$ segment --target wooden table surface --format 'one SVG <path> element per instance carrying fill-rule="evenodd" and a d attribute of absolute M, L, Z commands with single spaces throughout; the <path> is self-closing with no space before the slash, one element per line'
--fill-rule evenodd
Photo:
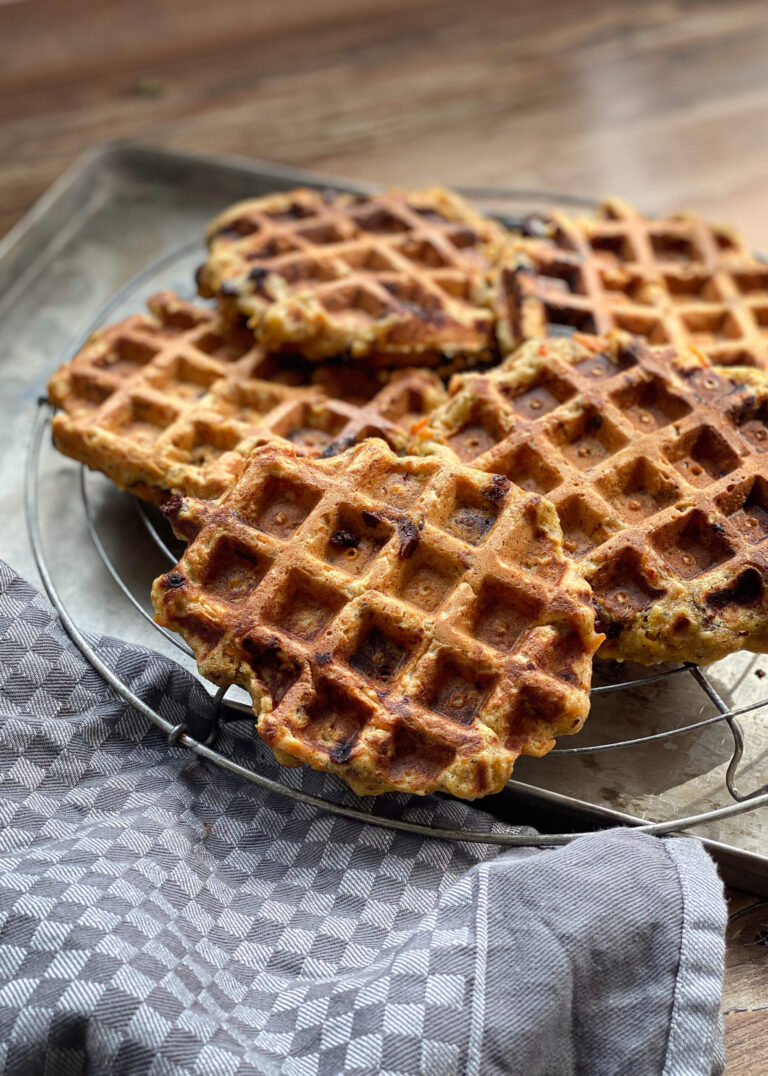
<path fill-rule="evenodd" d="M 101 139 L 138 138 L 169 147 L 255 156 L 386 183 L 497 184 L 565 190 L 593 196 L 612 191 L 659 211 L 686 206 L 741 227 L 757 247 L 768 248 L 768 7 L 764 0 L 579 0 L 473 0 L 263 0 L 21 0 L 0 0 L 0 234 L 7 230 L 80 152 Z M 732 891 L 724 1006 L 730 1075 L 763 1076 L 768 1072 L 768 903 Z"/>

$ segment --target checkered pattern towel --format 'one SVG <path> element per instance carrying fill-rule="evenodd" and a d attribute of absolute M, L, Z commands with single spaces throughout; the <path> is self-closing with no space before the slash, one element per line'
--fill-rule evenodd
<path fill-rule="evenodd" d="M 68 640 L 48 603 L 0 561 L 0 1070 L 14 1074 L 339 1074 L 571 1074 L 708 1074 L 718 1063 L 718 1015 L 725 910 L 715 870 L 698 843 L 615 831 L 582 838 L 559 851 L 515 850 L 422 838 L 345 820 L 260 790 L 169 744 L 99 678 Z M 103 659 L 148 702 L 175 723 L 209 702 L 200 685 L 170 661 L 105 637 L 97 642 Z M 418 820 L 490 830 L 500 824 L 466 803 L 387 797 L 384 808 Z M 229 730 L 227 749 L 245 763 L 275 767 L 247 725 L 239 734 Z M 313 792 L 340 793 L 334 780 L 307 770 L 282 775 Z"/>

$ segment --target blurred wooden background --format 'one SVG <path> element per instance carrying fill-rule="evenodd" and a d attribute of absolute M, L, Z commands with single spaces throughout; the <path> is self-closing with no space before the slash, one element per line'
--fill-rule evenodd
<path fill-rule="evenodd" d="M 691 208 L 740 226 L 758 248 L 768 249 L 768 8 L 764 0 L 535 0 L 261 0 L 0 0 L 0 234 L 4 233 L 82 150 L 101 139 L 138 138 L 169 147 L 255 156 L 386 183 L 493 184 L 548 188 L 592 195 L 613 191 L 652 209 Z M 733 893 L 725 999 L 729 1074 L 763 1076 L 768 1070 L 768 904 Z"/>

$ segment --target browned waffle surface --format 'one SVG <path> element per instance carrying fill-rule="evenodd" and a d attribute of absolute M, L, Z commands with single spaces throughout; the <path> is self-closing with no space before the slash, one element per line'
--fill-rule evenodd
<path fill-rule="evenodd" d="M 758 370 L 713 368 L 695 351 L 662 350 L 614 337 L 602 341 L 591 338 L 527 343 L 496 371 L 454 379 L 450 400 L 425 421 L 412 444 L 418 451 L 453 454 L 483 471 L 502 474 L 522 488 L 544 495 L 554 503 L 563 529 L 565 547 L 594 591 L 599 628 L 608 635 L 600 655 L 649 664 L 673 659 L 707 663 L 739 649 L 768 652 L 768 378 Z"/>
<path fill-rule="evenodd" d="M 355 358 L 368 357 L 388 365 L 416 364 L 464 366 L 491 359 L 496 349 L 487 275 L 489 260 L 497 252 L 504 233 L 496 224 L 480 215 L 455 194 L 436 188 L 420 192 L 392 192 L 376 195 L 343 195 L 300 189 L 237 204 L 214 220 L 208 231 L 209 257 L 197 275 L 202 295 L 214 297 L 246 314 L 260 342 L 269 349 L 297 351 L 314 360 L 342 354 Z"/>
<path fill-rule="evenodd" d="M 62 410 L 53 418 L 53 439 L 62 452 L 106 474 L 121 487 L 158 500 L 170 489 L 208 498 L 220 495 L 243 470 L 248 452 L 258 444 L 281 438 L 309 456 L 333 454 L 368 436 L 381 436 L 396 449 L 403 449 L 408 428 L 446 396 L 438 377 L 425 370 L 404 370 L 391 374 L 337 363 L 311 364 L 302 359 L 271 356 L 255 345 L 251 332 L 210 310 L 183 301 L 167 291 L 150 300 L 150 315 L 135 315 L 96 333 L 79 354 L 52 377 L 48 397 Z"/>
<path fill-rule="evenodd" d="M 498 280 L 498 334 L 503 350 L 508 352 L 522 341 L 576 331 L 601 334 L 614 330 L 625 330 L 653 345 L 692 346 L 700 349 L 716 364 L 752 365 L 768 370 L 768 266 L 755 258 L 739 234 L 690 214 L 661 218 L 645 217 L 619 199 L 610 199 L 591 217 L 578 217 L 560 213 L 529 219 L 523 229 L 528 236 L 509 245 Z"/>
<path fill-rule="evenodd" d="M 219 684 L 239 683 L 252 694 L 260 734 L 282 761 L 293 760 L 339 774 L 360 794 L 395 790 L 422 793 L 440 789 L 469 799 L 502 789 L 519 754 L 544 755 L 558 735 L 578 731 L 588 713 L 592 655 L 599 644 L 588 587 L 564 553 L 554 508 L 539 495 L 519 492 L 504 477 L 490 476 L 449 459 L 396 457 L 381 440 L 371 440 L 328 462 L 302 459 L 288 446 L 275 444 L 256 449 L 238 483 L 217 503 L 178 498 L 167 507 L 175 529 L 191 542 L 177 567 L 154 582 L 153 597 L 157 621 L 182 635 L 192 647 L 202 673 Z"/>

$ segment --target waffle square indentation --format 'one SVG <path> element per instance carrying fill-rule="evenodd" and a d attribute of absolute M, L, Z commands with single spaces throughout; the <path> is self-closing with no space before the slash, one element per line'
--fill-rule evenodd
<path fill-rule="evenodd" d="M 327 403 L 304 402 L 296 405 L 289 413 L 281 418 L 273 427 L 273 432 L 283 437 L 300 448 L 310 451 L 319 452 L 331 445 L 347 422 L 347 417 L 336 411 Z"/>
<path fill-rule="evenodd" d="M 393 260 L 386 252 L 375 247 L 370 249 L 367 245 L 361 245 L 346 251 L 344 259 L 349 268 L 368 270 L 374 272 L 396 272 L 397 268 Z"/>
<path fill-rule="evenodd" d="M 493 676 L 469 665 L 457 657 L 442 655 L 437 664 L 427 704 L 433 710 L 462 725 L 470 725 L 490 693 L 493 685 Z"/>
<path fill-rule="evenodd" d="M 494 462 L 494 467 L 521 489 L 532 492 L 545 494 L 561 483 L 562 477 L 558 470 L 536 449 L 528 444 L 524 444 L 511 450 L 506 457 Z"/>
<path fill-rule="evenodd" d="M 427 612 L 431 612 L 438 608 L 445 600 L 462 574 L 462 568 L 444 555 L 420 542 L 416 552 L 412 557 L 405 561 L 401 570 L 398 597 Z"/>
<path fill-rule="evenodd" d="M 162 331 L 164 336 L 172 337 L 192 330 L 208 319 L 208 313 L 200 308 L 192 309 L 186 305 L 180 306 L 174 304 L 168 305 L 164 304 L 158 315 L 162 321 Z"/>
<path fill-rule="evenodd" d="M 541 520 L 534 511 L 526 511 L 523 516 L 506 536 L 500 551 L 501 557 L 515 568 L 534 576 L 554 583 L 561 578 L 565 565 L 559 549 L 559 544 L 548 530 L 541 526 Z"/>
<path fill-rule="evenodd" d="M 258 529 L 284 540 L 294 533 L 309 515 L 321 497 L 320 491 L 307 484 L 281 476 L 270 475 L 258 491 L 254 503 L 240 507 L 240 512 L 247 521 Z"/>
<path fill-rule="evenodd" d="M 609 293 L 614 293 L 611 297 L 613 303 L 621 303 L 625 298 L 633 303 L 647 304 L 653 301 L 648 297 L 647 281 L 640 272 L 628 270 L 624 267 L 606 266 L 598 269 L 603 288 Z"/>
<path fill-rule="evenodd" d="M 743 335 L 739 323 L 727 307 L 716 306 L 712 308 L 701 308 L 689 311 L 680 315 L 693 343 L 705 346 L 709 344 L 736 340 Z"/>
<path fill-rule="evenodd" d="M 117 418 L 117 428 L 136 442 L 146 444 L 153 443 L 167 427 L 173 423 L 178 416 L 178 412 L 170 406 L 152 400 L 132 397 L 127 407 Z"/>
<path fill-rule="evenodd" d="M 301 227 L 296 229 L 296 235 L 313 243 L 319 245 L 326 245 L 344 241 L 345 237 L 344 233 L 332 221 L 318 221 L 307 226 Z"/>
<path fill-rule="evenodd" d="M 277 406 L 284 397 L 280 391 L 265 386 L 227 383 L 221 392 L 217 387 L 216 408 L 234 420 L 249 425 L 254 425 Z"/>
<path fill-rule="evenodd" d="M 550 429 L 549 436 L 560 448 L 561 453 L 571 465 L 581 470 L 588 470 L 621 449 L 627 442 L 627 438 L 622 431 L 595 406 L 589 405 L 582 408 L 575 414 L 564 417 Z"/>
<path fill-rule="evenodd" d="M 755 298 L 764 298 L 768 300 L 768 267 L 757 267 L 753 269 L 732 272 L 732 277 L 741 294 Z"/>
<path fill-rule="evenodd" d="M 212 357 L 225 362 L 235 362 L 253 348 L 253 340 L 247 331 L 238 332 L 234 329 L 225 336 L 209 331 L 204 333 L 195 340 L 195 346 Z"/>
<path fill-rule="evenodd" d="M 624 367 L 617 365 L 612 356 L 602 353 L 588 356 L 588 357 L 574 364 L 573 369 L 591 381 L 597 383 L 610 379 L 617 375 Z"/>
<path fill-rule="evenodd" d="M 730 559 L 734 551 L 722 531 L 722 525 L 709 520 L 702 510 L 694 509 L 653 532 L 650 537 L 653 544 L 673 572 L 685 579 L 696 578 Z"/>
<path fill-rule="evenodd" d="M 317 685 L 317 694 L 303 712 L 296 715 L 291 722 L 291 731 L 309 746 L 325 753 L 332 763 L 342 764 L 348 761 L 362 730 L 373 722 L 373 710 L 367 704 L 335 684 L 321 680 Z"/>
<path fill-rule="evenodd" d="M 569 332 L 578 332 L 593 334 L 597 332 L 597 324 L 593 313 L 588 307 L 565 301 L 556 301 L 547 298 L 543 303 L 544 314 L 548 329 L 555 335 L 571 334 Z"/>
<path fill-rule="evenodd" d="M 538 266 L 538 275 L 541 286 L 546 289 L 548 293 L 557 292 L 580 294 L 584 293 L 581 268 L 578 264 L 564 257 L 554 259 L 542 258 Z"/>
<path fill-rule="evenodd" d="M 642 568 L 638 553 L 631 549 L 624 549 L 598 568 L 589 578 L 597 602 L 611 617 L 620 620 L 628 620 L 647 608 L 664 595 L 664 590 L 651 584 Z"/>
<path fill-rule="evenodd" d="M 718 302 L 723 298 L 719 293 L 712 275 L 706 272 L 696 273 L 685 268 L 678 271 L 669 272 L 664 274 L 664 280 L 669 294 L 673 302 L 688 304 L 695 300 L 700 300 L 710 302 Z"/>
<path fill-rule="evenodd" d="M 166 371 L 158 372 L 154 381 L 160 388 L 177 397 L 184 399 L 200 398 L 208 391 L 212 384 L 222 376 L 221 371 L 197 363 L 184 356 L 178 356 Z"/>
<path fill-rule="evenodd" d="M 407 236 L 397 243 L 396 249 L 405 257 L 416 264 L 430 268 L 443 268 L 451 263 L 431 239 L 411 236 Z"/>
<path fill-rule="evenodd" d="M 239 430 L 221 424 L 201 420 L 193 422 L 192 429 L 179 436 L 176 440 L 176 444 L 188 453 L 188 463 L 193 466 L 206 466 L 227 452 L 235 450 L 241 439 Z"/>
<path fill-rule="evenodd" d="M 311 283 L 329 283 L 338 279 L 340 271 L 338 266 L 314 257 L 298 254 L 288 260 L 283 261 L 278 271 L 281 278 L 288 284 Z M 346 305 L 344 298 L 347 294 L 356 294 L 360 289 L 356 284 L 349 287 L 345 284 L 343 287 L 331 290 L 319 297 L 326 308 L 331 309 L 339 305 Z M 256 266 L 248 276 L 258 289 L 270 278 L 265 274 L 269 271 L 261 266 Z"/>
<path fill-rule="evenodd" d="M 768 402 L 762 401 L 750 396 L 733 417 L 740 434 L 754 451 L 761 453 L 768 451 Z"/>
<path fill-rule="evenodd" d="M 358 576 L 364 573 L 393 533 L 390 524 L 370 513 L 364 513 L 350 505 L 346 505 L 339 508 L 327 537 L 323 553 L 324 559 L 330 564 L 353 576 Z"/>
<path fill-rule="evenodd" d="M 229 537 L 220 537 L 217 542 L 205 567 L 202 584 L 216 596 L 231 604 L 242 604 L 256 588 L 270 566 L 269 558 L 237 540 Z"/>
<path fill-rule="evenodd" d="M 277 707 L 287 693 L 300 677 L 301 669 L 298 663 L 274 640 L 268 642 L 247 636 L 243 640 L 243 646 L 247 659 L 254 671 L 258 680 L 272 700 L 273 706 Z"/>
<path fill-rule="evenodd" d="M 275 222 L 284 221 L 291 221 L 304 219 L 313 217 L 317 215 L 317 210 L 314 205 L 296 199 L 290 203 L 286 209 L 266 209 L 263 214 Z"/>
<path fill-rule="evenodd" d="M 524 633 L 535 625 L 543 610 L 544 601 L 527 591 L 498 580 L 485 579 L 475 602 L 471 617 L 471 633 L 480 640 L 503 652 L 511 651 Z"/>
<path fill-rule="evenodd" d="M 340 285 L 317 296 L 323 305 L 330 313 L 354 311 L 358 319 L 367 320 L 374 320 L 384 317 L 393 311 L 395 303 L 384 298 L 373 288 L 364 283 L 355 285 Z M 394 284 L 390 287 L 395 288 Z"/>
<path fill-rule="evenodd" d="M 658 260 L 665 263 L 676 262 L 687 264 L 701 260 L 701 253 L 694 239 L 682 232 L 662 231 L 649 231 L 649 237 L 653 251 Z"/>
<path fill-rule="evenodd" d="M 414 782 L 417 786 L 422 783 L 436 780 L 451 763 L 455 752 L 450 746 L 436 742 L 417 730 L 406 726 L 398 726 L 392 738 L 389 768 L 389 779 L 394 783 Z"/>
<path fill-rule="evenodd" d="M 664 454 L 686 480 L 696 487 L 704 487 L 727 475 L 739 465 L 739 457 L 719 432 L 713 427 L 703 425 L 688 432 L 675 442 L 663 448 Z"/>
<path fill-rule="evenodd" d="M 468 420 L 454 433 L 447 440 L 448 445 L 461 461 L 469 461 L 487 452 L 505 437 L 505 432 L 499 417 L 492 408 L 484 407 L 478 403 L 473 408 Z"/>
<path fill-rule="evenodd" d="M 313 640 L 328 626 L 345 603 L 347 598 L 295 568 L 289 576 L 279 605 L 265 611 L 268 619 L 278 627 L 302 641 L 309 642 Z"/>
<path fill-rule="evenodd" d="M 415 420 L 431 413 L 432 407 L 427 398 L 427 392 L 423 389 L 411 387 L 400 387 L 396 384 L 391 387 L 389 400 L 377 402 L 379 412 L 386 418 L 401 425 L 407 431 Z"/>
<path fill-rule="evenodd" d="M 98 406 L 111 396 L 114 391 L 113 386 L 101 380 L 96 380 L 93 374 L 89 371 L 83 371 L 75 368 L 71 372 L 71 387 L 79 402 L 91 406 Z"/>
<path fill-rule="evenodd" d="M 757 544 L 768 538 L 768 480 L 760 476 L 754 476 L 736 488 L 721 495 L 717 501 L 718 506 L 740 532 L 749 544 Z"/>
<path fill-rule="evenodd" d="M 528 752 L 545 754 L 552 746 L 551 734 L 546 726 L 551 723 L 563 723 L 563 688 L 551 682 L 545 687 L 535 682 L 524 682 L 514 697 L 507 717 L 508 731 L 505 744 L 512 750 L 519 750 L 522 745 L 526 744 Z M 575 732 L 583 719 L 574 716 L 571 723 L 571 731 Z"/>
<path fill-rule="evenodd" d="M 607 475 L 599 481 L 598 488 L 606 499 L 629 524 L 637 523 L 652 516 L 673 504 L 679 498 L 679 489 L 675 484 L 669 481 L 644 457 L 639 457 Z"/>
<path fill-rule="evenodd" d="M 285 254 L 291 253 L 301 250 L 300 246 L 287 235 L 283 234 L 277 234 L 264 241 L 250 244 L 250 249 L 243 259 L 247 262 L 256 261 L 267 261 Z M 258 231 L 260 226 L 255 221 L 250 223 L 256 226 L 252 231 Z"/>
<path fill-rule="evenodd" d="M 587 238 L 593 251 L 599 254 L 609 255 L 618 262 L 632 262 L 638 260 L 635 249 L 630 237 L 619 232 L 601 232 L 596 230 Z"/>
<path fill-rule="evenodd" d="M 364 617 L 364 625 L 349 660 L 350 667 L 360 674 L 380 685 L 388 684 L 400 673 L 418 645 L 416 638 L 408 631 L 388 621 L 385 616 Z"/>
<path fill-rule="evenodd" d="M 407 304 L 411 312 L 423 316 L 431 314 L 439 315 L 442 310 L 442 297 L 417 281 L 403 280 L 381 280 L 381 286 L 399 303 Z M 380 313 L 384 314 L 389 308 L 385 306 Z"/>
<path fill-rule="evenodd" d="M 462 481 L 457 483 L 450 509 L 443 525 L 445 530 L 471 545 L 479 545 L 484 541 L 496 522 L 500 512 L 499 506 L 484 496 L 469 483 Z"/>
<path fill-rule="evenodd" d="M 428 475 L 408 465 L 398 465 L 391 468 L 385 476 L 378 474 L 373 482 L 366 482 L 365 475 L 361 479 L 361 489 L 377 500 L 382 501 L 393 508 L 404 509 L 410 507 L 418 498 L 421 494 L 428 481 Z"/>
<path fill-rule="evenodd" d="M 545 415 L 575 395 L 576 388 L 564 378 L 541 369 L 528 384 L 516 387 L 512 393 L 503 383 L 500 390 L 506 396 L 517 413 L 527 420 L 534 420 Z"/>
<path fill-rule="evenodd" d="M 615 327 L 630 333 L 635 336 L 644 338 L 651 345 L 661 345 L 669 342 L 669 336 L 663 320 L 659 315 L 644 312 L 616 309 L 614 313 Z"/>
<path fill-rule="evenodd" d="M 350 215 L 360 229 L 373 234 L 394 234 L 410 231 L 410 225 L 402 218 L 392 210 L 385 206 L 378 204 L 369 204 L 351 210 Z"/>
<path fill-rule="evenodd" d="M 690 405 L 680 396 L 669 390 L 662 378 L 655 376 L 646 381 L 621 388 L 611 395 L 611 399 L 631 420 L 641 430 L 646 431 L 661 428 L 683 417 L 691 411 Z"/>
<path fill-rule="evenodd" d="M 133 376 L 138 369 L 146 365 L 155 357 L 159 349 L 146 341 L 127 336 L 119 336 L 114 340 L 111 350 L 95 359 L 93 365 L 119 376 Z"/>
<path fill-rule="evenodd" d="M 587 499 L 577 494 L 573 494 L 557 506 L 557 510 L 563 532 L 563 543 L 565 551 L 578 560 L 595 548 L 603 544 L 610 537 L 610 533 L 605 527 L 603 521 L 604 513 L 589 503 Z"/>

